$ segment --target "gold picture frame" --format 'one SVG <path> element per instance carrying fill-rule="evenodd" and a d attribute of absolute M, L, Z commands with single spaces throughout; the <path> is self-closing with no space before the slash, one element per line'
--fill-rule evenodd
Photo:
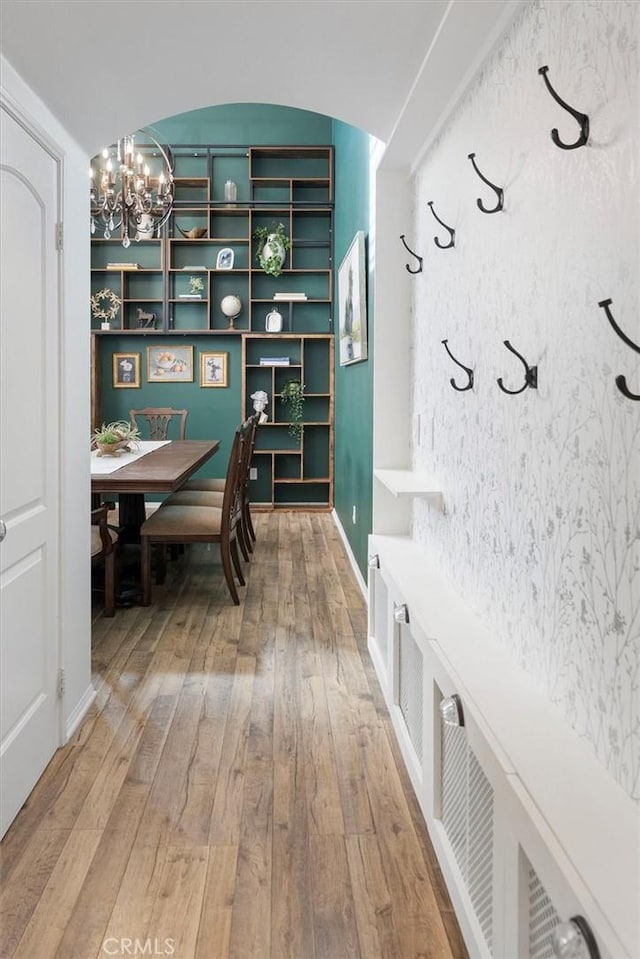
<path fill-rule="evenodd" d="M 113 388 L 141 388 L 141 356 L 140 352 L 112 353 L 112 382 Z"/>
<path fill-rule="evenodd" d="M 194 352 L 193 346 L 160 346 L 147 346 L 147 382 L 161 383 L 184 382 L 193 382 L 194 378 L 193 356 Z"/>
<path fill-rule="evenodd" d="M 204 388 L 207 387 L 228 387 L 228 352 L 201 352 L 200 357 L 200 386 Z"/>

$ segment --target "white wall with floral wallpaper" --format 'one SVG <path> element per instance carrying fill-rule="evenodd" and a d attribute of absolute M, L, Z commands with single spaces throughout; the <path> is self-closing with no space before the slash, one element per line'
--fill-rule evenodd
<path fill-rule="evenodd" d="M 636 343 L 640 343 L 640 146 L 639 45 L 640 5 L 624 0 L 536 1 L 527 5 L 424 157 L 414 177 L 414 249 L 424 257 L 424 271 L 414 278 L 412 353 L 413 467 L 437 478 L 446 500 L 443 514 L 416 500 L 412 533 L 445 570 L 467 601 L 559 710 L 559 716 L 591 744 L 597 756 L 629 795 L 640 800 L 640 403 L 625 398 L 615 386 L 615 375 L 625 373 L 630 390 L 640 394 L 639 357 L 614 334 L 598 302 L 610 296 L 616 321 Z M 589 145 L 568 152 L 553 145 L 549 131 L 556 126 L 563 141 L 573 142 L 580 132 L 576 121 L 553 101 L 537 71 L 544 64 L 559 95 L 591 118 Z M 495 379 L 514 389 L 523 384 L 523 366 L 503 345 L 505 338 L 538 369 L 539 386 L 514 397 L 500 392 Z M 475 205 L 478 196 L 490 207 L 496 196 L 477 177 L 467 156 L 474 151 L 480 171 L 505 189 L 505 211 L 486 216 Z M 450 361 L 440 341 L 446 337 L 456 358 L 476 371 L 473 391 L 455 392 L 448 383 L 451 376 L 463 386 L 466 375 Z M 432 237 L 448 238 L 426 205 L 431 199 L 439 216 L 457 230 L 454 249 L 438 250 Z"/>

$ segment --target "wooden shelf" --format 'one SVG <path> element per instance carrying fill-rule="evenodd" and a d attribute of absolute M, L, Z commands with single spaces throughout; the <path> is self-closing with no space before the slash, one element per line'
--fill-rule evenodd
<path fill-rule="evenodd" d="M 122 301 L 118 327 L 105 331 L 91 323 L 94 346 L 105 336 L 159 337 L 195 343 L 203 337 L 234 337 L 242 346 L 242 417 L 252 410 L 250 395 L 256 388 L 269 390 L 268 417 L 286 415 L 280 393 L 288 376 L 308 384 L 308 428 L 297 449 L 287 448 L 289 421 L 267 422 L 262 441 L 286 446 L 281 450 L 255 450 L 265 468 L 255 489 L 255 500 L 277 506 L 285 499 L 322 509 L 333 506 L 333 349 L 333 146 L 233 146 L 173 144 L 175 196 L 172 213 L 158 238 L 144 239 L 125 252 L 118 232 L 108 240 L 96 235 L 92 239 L 92 293 L 108 285 Z M 267 275 L 257 264 L 256 229 L 282 221 L 291 244 L 281 276 Z M 240 297 L 244 309 L 232 330 L 218 311 L 221 297 L 232 294 Z M 283 313 L 285 332 L 264 332 L 265 313 L 278 309 Z M 157 313 L 156 330 L 136 327 L 136 306 Z M 204 285 L 201 300 L 179 296 L 189 291 L 188 275 L 200 275 Z M 234 269 L 216 270 L 217 255 L 224 246 L 234 250 Z M 228 177 L 238 185 L 238 202 L 230 203 L 223 198 L 223 184 Z M 290 355 L 288 366 L 259 364 L 259 357 Z M 139 269 L 107 269 L 106 260 L 124 262 L 129 259 L 140 263 Z M 273 299 L 276 291 L 293 292 L 303 289 L 308 298 Z M 206 229 L 205 235 L 191 239 L 181 234 L 195 228 Z M 285 458 L 295 456 L 295 469 Z M 292 471 L 301 476 L 277 475 Z M 322 472 L 321 478 L 308 474 Z"/>

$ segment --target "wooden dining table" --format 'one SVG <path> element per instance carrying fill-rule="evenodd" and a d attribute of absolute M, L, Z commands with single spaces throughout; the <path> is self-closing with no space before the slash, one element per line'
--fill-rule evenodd
<path fill-rule="evenodd" d="M 107 498 L 111 495 L 118 495 L 119 513 L 120 541 L 124 543 L 139 542 L 139 530 L 145 519 L 145 494 L 168 494 L 178 489 L 206 462 L 218 451 L 220 444 L 218 439 L 207 440 L 190 440 L 172 441 L 164 445 L 148 444 L 156 447 L 145 453 L 145 441 L 139 443 L 141 455 L 110 472 L 98 472 L 94 452 L 92 456 L 91 491 L 94 498 Z"/>

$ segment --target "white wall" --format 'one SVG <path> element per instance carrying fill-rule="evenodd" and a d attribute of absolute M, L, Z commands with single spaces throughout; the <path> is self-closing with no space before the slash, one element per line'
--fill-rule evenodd
<path fill-rule="evenodd" d="M 640 392 L 637 355 L 616 337 L 597 302 L 611 296 L 616 320 L 635 342 L 640 342 L 638 177 L 637 162 L 640 147 L 638 77 L 638 4 L 624 0 L 577 2 L 539 0 L 526 6 L 420 164 L 414 183 L 413 248 L 425 258 L 424 272 L 413 279 L 413 467 L 439 478 L 447 504 L 444 516 L 418 500 L 414 506 L 413 533 L 517 661 L 525 669 L 631 797 L 640 798 L 640 405 L 622 397 L 614 384 L 616 374 L 625 373 L 631 390 Z M 589 146 L 573 151 L 559 150 L 550 140 L 552 126 L 570 143 L 578 134 L 578 124 L 552 100 L 536 70 L 545 63 L 558 94 L 592 119 Z M 513 389 L 522 383 L 523 366 L 501 344 L 507 338 L 539 371 L 539 388 L 514 397 L 503 394 L 496 385 L 498 375 Z M 494 198 L 473 171 L 467 155 L 474 150 L 484 175 L 506 188 L 505 212 L 485 216 L 476 208 L 476 196 L 491 205 Z M 450 362 L 440 341 L 445 338 L 460 361 L 475 369 L 475 390 L 459 394 L 449 387 L 450 376 L 463 384 L 466 375 Z M 439 215 L 457 230 L 454 250 L 437 250 L 431 237 L 446 237 L 426 205 L 431 199 Z"/>
<path fill-rule="evenodd" d="M 63 728 L 70 733 L 91 699 L 90 552 L 89 548 L 88 515 L 90 507 L 90 486 L 88 444 L 90 433 L 89 410 L 90 373 L 89 339 L 87 322 L 90 280 L 89 207 L 87 190 L 77 188 L 87 183 L 89 158 L 68 135 L 48 109 L 33 93 L 4 58 L 0 58 L 0 70 L 3 88 L 64 154 L 63 214 L 64 218 L 64 251 L 62 263 L 63 308 L 61 322 L 61 353 L 59 362 L 62 403 L 60 414 L 61 430 L 61 555 L 62 663 L 66 676 L 66 692 L 63 703 Z"/>

